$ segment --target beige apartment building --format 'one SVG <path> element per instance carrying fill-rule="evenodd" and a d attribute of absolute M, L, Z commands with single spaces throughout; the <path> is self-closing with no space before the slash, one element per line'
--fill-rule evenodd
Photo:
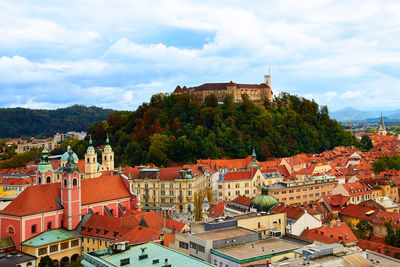
<path fill-rule="evenodd" d="M 38 139 L 26 140 L 22 140 L 16 143 L 16 147 L 15 152 L 18 154 L 23 153 L 29 151 L 34 148 L 37 148 L 41 150 L 45 148 L 49 151 L 51 151 L 56 148 L 57 144 L 58 143 L 54 142 L 52 138 L 48 138 L 46 139 Z"/>
<path fill-rule="evenodd" d="M 319 200 L 322 196 L 331 194 L 333 189 L 337 186 L 338 182 L 335 176 L 327 175 L 322 176 L 316 176 L 308 179 L 302 180 L 296 180 L 290 181 L 280 182 L 274 185 L 268 187 L 270 195 L 274 196 L 279 202 L 283 202 L 287 205 L 294 204 L 307 204 Z"/>
<path fill-rule="evenodd" d="M 279 182 L 283 181 L 283 176 L 275 171 L 263 171 L 259 169 L 254 169 L 242 171 L 235 171 L 229 172 L 221 176 L 217 183 L 217 200 L 231 200 L 235 199 L 238 195 L 249 197 L 254 197 L 259 195 L 261 191 L 260 188 L 263 186 L 272 185 Z"/>
<path fill-rule="evenodd" d="M 129 177 L 131 187 L 131 191 L 140 196 L 140 206 L 142 210 L 155 210 L 185 212 L 194 210 L 193 200 L 194 198 L 194 193 L 206 189 L 207 182 L 206 179 L 206 175 L 195 166 L 192 171 L 191 167 L 185 168 L 178 168 L 174 167 L 168 168 L 147 168 L 140 167 L 128 170 L 129 171 L 123 173 Z"/>

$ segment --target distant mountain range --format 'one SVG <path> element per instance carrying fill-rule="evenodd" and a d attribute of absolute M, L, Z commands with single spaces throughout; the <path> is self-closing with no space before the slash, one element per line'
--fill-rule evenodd
<path fill-rule="evenodd" d="M 355 109 L 350 107 L 346 107 L 346 108 L 339 110 L 331 112 L 329 112 L 330 117 L 338 121 L 369 121 L 373 122 L 378 121 L 380 120 L 381 112 L 379 111 L 364 111 Z M 382 114 L 384 118 L 384 121 L 400 121 L 400 109 L 395 109 L 397 110 L 389 111 L 383 111 Z"/>
<path fill-rule="evenodd" d="M 115 111 L 111 109 L 105 109 L 93 106 L 89 107 L 78 105 L 74 105 L 74 106 L 52 110 L 19 108 L 0 108 L 0 138 L 12 138 L 24 136 L 35 136 L 42 135 L 48 137 L 52 137 L 56 132 L 65 133 L 69 131 L 85 131 L 96 122 L 108 119 L 108 115 Z"/>

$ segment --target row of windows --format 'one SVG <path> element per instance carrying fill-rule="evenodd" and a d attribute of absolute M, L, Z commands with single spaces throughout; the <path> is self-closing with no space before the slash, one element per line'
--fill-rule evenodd
<path fill-rule="evenodd" d="M 60 250 L 64 250 L 69 248 L 69 242 L 65 242 L 60 244 Z M 40 248 L 38 251 L 38 255 L 42 255 L 47 254 L 47 247 L 43 247 L 45 248 Z M 59 251 L 58 250 L 58 245 L 54 245 L 50 246 L 50 253 Z M 79 240 L 72 240 L 71 243 L 71 247 L 74 247 L 79 246 Z"/>
<path fill-rule="evenodd" d="M 310 195 L 305 194 L 304 193 L 303 198 L 311 197 L 310 198 L 314 197 L 314 194 L 308 194 Z M 315 193 L 315 197 L 319 197 L 320 196 L 320 193 Z M 280 200 L 282 201 L 286 201 L 287 199 L 288 198 L 284 197 Z M 289 197 L 289 200 L 294 200 L 294 196 L 290 196 L 292 197 Z M 302 196 L 298 195 L 297 194 L 296 199 L 300 199 L 301 197 Z M 323 196 L 327 193 L 323 192 L 321 194 Z"/>
<path fill-rule="evenodd" d="M 163 182 L 160 186 L 162 188 L 166 188 L 166 186 Z M 174 188 L 174 186 L 171 182 L 171 184 L 169 184 L 169 188 Z M 188 184 L 188 188 L 192 188 L 192 184 Z M 145 187 L 145 188 L 149 188 L 149 186 L 146 182 Z M 141 186 L 141 184 L 137 184 L 137 188 L 140 188 Z M 181 189 L 182 188 L 182 184 L 179 184 L 179 188 Z M 153 188 L 156 188 L 156 184 L 153 184 Z"/>
<path fill-rule="evenodd" d="M 190 248 L 195 249 L 196 251 L 196 253 L 201 252 L 201 253 L 205 253 L 205 247 L 201 245 L 194 243 L 195 242 L 190 242 Z"/>
<path fill-rule="evenodd" d="M 86 238 L 86 243 L 89 244 L 90 244 L 90 239 L 88 238 Z M 103 242 L 102 240 L 99 240 L 99 246 L 102 246 Z M 106 241 L 104 241 L 104 245 L 107 247 L 108 246 L 108 242 Z M 92 244 L 95 244 L 95 240 L 97 240 L 93 238 L 92 240 Z M 82 242 L 84 242 L 84 238 L 82 236 Z"/>

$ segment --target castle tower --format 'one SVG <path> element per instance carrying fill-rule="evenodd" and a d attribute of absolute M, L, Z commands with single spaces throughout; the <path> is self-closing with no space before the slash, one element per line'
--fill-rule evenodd
<path fill-rule="evenodd" d="M 90 136 L 89 145 L 89 146 L 85 155 L 85 177 L 86 179 L 91 178 L 95 178 L 99 176 L 98 174 L 97 163 L 97 155 L 93 146 L 92 145 L 92 140 Z"/>
<path fill-rule="evenodd" d="M 46 148 L 45 147 L 42 151 L 42 159 L 40 162 L 36 175 L 36 183 L 39 184 L 46 184 L 55 182 L 54 179 L 54 171 L 51 164 L 50 163 L 48 157 L 48 152 Z"/>
<path fill-rule="evenodd" d="M 384 124 L 382 112 L 381 114 L 380 125 L 378 129 L 378 135 L 383 136 L 383 135 L 387 135 L 387 132 Z"/>
<path fill-rule="evenodd" d="M 264 83 L 267 85 L 266 92 L 264 92 L 264 98 L 268 100 L 270 102 L 272 101 L 272 97 L 271 82 L 270 67 L 268 73 L 269 74 L 264 75 Z"/>
<path fill-rule="evenodd" d="M 68 150 L 69 155 L 67 165 L 63 169 L 61 184 L 61 199 L 63 208 L 64 208 L 62 225 L 65 229 L 72 230 L 76 228 L 79 223 L 81 219 L 81 184 L 79 176 L 78 168 L 74 161 L 73 156 L 73 150 Z"/>
<path fill-rule="evenodd" d="M 103 151 L 102 156 L 102 169 L 105 171 L 110 170 L 114 170 L 114 152 L 113 152 L 111 147 L 109 144 L 109 139 L 107 134 L 106 144 Z"/>

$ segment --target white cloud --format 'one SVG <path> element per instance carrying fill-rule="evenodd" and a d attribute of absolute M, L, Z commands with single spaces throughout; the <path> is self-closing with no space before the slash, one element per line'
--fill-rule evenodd
<path fill-rule="evenodd" d="M 286 91 L 314 98 L 322 104 L 360 107 L 368 103 L 376 108 L 394 104 L 400 97 L 399 83 L 397 75 L 400 64 L 400 4 L 395 1 L 308 1 L 299 5 L 297 1 L 236 1 L 228 4 L 214 1 L 135 1 L 121 0 L 112 2 L 103 0 L 73 1 L 62 3 L 15 2 L 8 0 L 0 3 L 0 72 L 0 85 L 13 93 L 24 104 L 55 102 L 44 91 L 57 89 L 57 97 L 66 101 L 78 101 L 82 104 L 133 107 L 149 99 L 152 93 L 160 91 L 171 91 L 177 85 L 195 85 L 200 83 L 233 81 L 253 83 L 261 82 L 268 65 L 273 67 L 273 84 L 275 92 Z M 7 93 L 2 105 L 16 101 L 11 92 Z"/>

